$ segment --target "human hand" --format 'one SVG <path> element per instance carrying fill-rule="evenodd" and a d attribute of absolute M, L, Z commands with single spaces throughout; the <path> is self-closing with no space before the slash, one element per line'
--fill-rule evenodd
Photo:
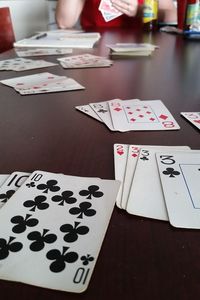
<path fill-rule="evenodd" d="M 138 1 L 136 0 L 110 0 L 113 7 L 123 14 L 128 15 L 126 16 L 132 17 L 136 15 L 138 8 Z"/>

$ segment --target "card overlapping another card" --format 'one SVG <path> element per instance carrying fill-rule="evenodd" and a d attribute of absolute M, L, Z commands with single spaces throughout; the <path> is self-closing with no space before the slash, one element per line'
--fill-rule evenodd
<path fill-rule="evenodd" d="M 161 130 L 175 130 L 180 129 L 178 124 L 172 115 L 161 100 L 147 100 L 133 99 L 127 100 L 115 99 L 110 100 L 98 102 L 88 104 L 103 123 L 112 131 L 117 131 L 124 132 L 134 130 L 132 131 Z M 80 111 L 84 112 L 84 109 Z M 89 115 L 92 116 L 92 114 Z"/>
<path fill-rule="evenodd" d="M 6 176 L 6 178 L 3 182 L 0 187 L 0 208 L 9 200 L 18 189 L 25 181 L 25 180 L 29 177 L 30 173 L 22 172 L 17 171 L 19 172 L 14 172 L 11 174 Z"/>
<path fill-rule="evenodd" d="M 175 154 L 179 153 L 184 156 L 184 153 L 191 153 L 191 157 L 194 152 L 200 153 L 200 151 L 190 150 L 189 146 L 172 146 L 136 145 L 114 144 L 114 156 L 115 178 L 122 182 L 118 196 L 115 204 L 120 208 L 125 210 L 129 213 L 133 215 L 166 221 L 169 220 L 168 212 L 166 206 L 166 200 L 162 188 L 162 183 L 160 179 L 159 171 L 156 160 L 156 154 L 162 151 L 169 151 Z M 167 156 L 163 156 L 163 161 L 169 165 L 172 160 Z"/>
<path fill-rule="evenodd" d="M 13 58 L 15 59 L 11 59 L 0 61 L 0 70 L 3 71 L 7 70 L 18 71 L 22 71 L 35 69 L 48 67 L 57 65 L 57 64 L 43 60 L 36 60 L 21 58 Z"/>
<path fill-rule="evenodd" d="M 0 259 L 1 263 L 0 274 L 1 279 L 21 282 L 46 288 L 79 293 L 84 291 L 88 286 L 112 213 L 120 185 L 120 182 L 113 180 L 104 180 L 96 178 L 89 178 L 50 173 L 42 171 L 35 171 L 28 178 L 0 210 Z"/>
<path fill-rule="evenodd" d="M 5 85 L 12 87 L 18 92 L 23 95 L 32 94 L 47 93 L 64 91 L 77 90 L 84 89 L 84 87 L 76 81 L 74 79 L 63 76 L 61 76 L 55 75 L 51 73 L 44 72 L 37 74 L 29 75 L 21 77 L 17 77 L 5 80 L 1 80 L 0 82 Z"/>
<path fill-rule="evenodd" d="M 90 68 L 103 67 L 107 67 L 111 66 L 113 62 L 105 57 L 98 56 L 87 53 L 85 54 L 83 54 L 71 56 L 60 58 L 58 60 L 64 69 L 65 68 Z"/>

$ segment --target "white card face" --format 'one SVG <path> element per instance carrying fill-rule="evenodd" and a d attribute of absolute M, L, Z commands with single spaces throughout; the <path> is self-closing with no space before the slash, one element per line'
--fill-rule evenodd
<path fill-rule="evenodd" d="M 127 158 L 128 153 L 129 145 L 123 144 L 114 144 L 114 163 L 115 175 L 115 179 L 120 181 L 121 183 L 120 189 L 117 197 L 116 204 L 120 209 L 121 207 L 122 187 L 123 182 L 126 168 Z"/>
<path fill-rule="evenodd" d="M 12 87 L 22 95 L 33 94 L 43 93 L 56 92 L 74 90 L 84 89 L 84 87 L 74 80 L 75 79 L 64 77 L 66 76 L 59 76 L 49 73 L 38 73 L 40 74 L 29 75 L 27 76 L 14 78 L 6 80 L 2 80 L 1 83 Z"/>
<path fill-rule="evenodd" d="M 94 55 L 86 53 L 86 54 L 77 55 L 60 58 L 58 59 L 63 67 L 66 68 L 78 68 L 97 67 L 104 67 L 109 66 L 113 63 L 112 62 L 111 60 L 104 57 Z"/>
<path fill-rule="evenodd" d="M 164 199 L 161 186 L 160 179 L 157 167 L 155 153 L 164 149 L 168 149 L 169 150 L 174 149 L 183 150 L 189 148 L 185 146 L 176 147 L 154 146 L 155 147 L 150 146 L 141 149 L 138 159 L 136 168 L 131 186 L 126 210 L 131 214 L 167 221 L 168 217 Z"/>
<path fill-rule="evenodd" d="M 75 108 L 80 111 L 86 114 L 99 121 L 102 122 L 102 121 L 98 115 L 96 113 L 91 107 L 90 105 L 84 105 L 80 106 L 76 106 Z"/>
<path fill-rule="evenodd" d="M 113 123 L 114 128 L 119 131 L 140 130 L 170 130 L 181 129 L 177 123 L 165 106 L 160 100 L 153 100 L 141 101 L 140 103 L 136 103 L 135 100 L 130 100 L 129 103 L 125 102 L 115 103 L 115 101 L 110 102 L 109 105 L 111 116 Z M 118 107 L 116 110 L 116 103 Z"/>
<path fill-rule="evenodd" d="M 157 153 L 156 155 L 162 186 L 169 218 L 171 225 L 181 228 L 187 228 L 200 229 L 200 202 L 199 193 L 200 171 L 200 151 L 196 150 L 192 150 L 189 152 L 167 152 Z"/>
<path fill-rule="evenodd" d="M 56 80 L 53 82 L 46 83 L 46 84 L 40 87 L 39 86 L 27 89 L 19 90 L 19 93 L 22 95 L 35 94 L 48 93 L 55 92 L 68 91 L 86 89 L 72 78 L 66 78 L 64 79 Z"/>
<path fill-rule="evenodd" d="M 128 199 L 131 186 L 135 170 L 137 163 L 139 153 L 142 146 L 134 145 L 130 145 L 129 148 L 127 158 L 126 168 L 124 176 L 124 178 L 122 186 L 122 190 L 121 207 L 122 209 L 126 209 Z"/>
<path fill-rule="evenodd" d="M 199 129 L 200 129 L 200 112 L 183 112 L 180 114 L 184 117 L 196 127 Z"/>
<path fill-rule="evenodd" d="M 0 174 L 0 188 L 6 180 L 10 175 L 8 174 Z"/>
<path fill-rule="evenodd" d="M 0 81 L 1 83 L 14 88 L 18 90 L 22 89 L 26 89 L 31 88 L 39 84 L 45 84 L 51 81 L 56 79 L 60 79 L 61 76 L 55 75 L 51 73 L 46 72 L 42 72 L 44 73 L 40 73 L 26 76 L 21 77 L 17 77 L 5 80 Z M 61 77 L 64 78 L 64 76 Z"/>
<path fill-rule="evenodd" d="M 106 101 L 103 102 L 93 103 L 88 104 L 91 106 L 91 107 L 96 113 L 107 127 L 112 131 L 114 131 L 112 120 L 110 114 L 109 108 L 108 106 L 108 102 Z"/>
<path fill-rule="evenodd" d="M 49 67 L 57 65 L 57 64 L 43 60 L 34 60 L 28 64 L 27 63 L 23 63 L 18 66 L 17 66 L 11 69 L 14 71 L 23 71 L 27 70 L 38 69 L 42 68 Z"/>
<path fill-rule="evenodd" d="M 13 172 L 11 175 L 7 176 L 6 180 L 4 180 L 4 181 L 0 188 L 0 208 L 8 202 L 9 200 L 18 189 L 25 181 L 29 177 L 30 173 L 22 172 Z"/>
<path fill-rule="evenodd" d="M 32 60 L 30 59 L 18 58 L 14 58 L 12 59 L 4 60 L 0 61 L 0 69 L 1 71 L 6 70 L 12 70 L 17 67 L 18 67 L 23 64 L 24 64 L 28 65 L 32 63 Z"/>
<path fill-rule="evenodd" d="M 49 62 L 42 60 L 36 60 L 20 58 L 15 58 L 13 59 L 6 60 L 4 61 L 0 61 L 0 70 L 5 70 L 22 71 L 34 69 L 40 68 L 53 66 L 57 64 Z"/>
<path fill-rule="evenodd" d="M 0 278 L 7 280 L 23 282 L 29 284 L 47 288 L 79 293 L 84 291 L 88 286 L 110 219 L 115 203 L 120 183 L 114 180 L 103 180 L 95 178 L 85 178 L 49 173 L 36 170 L 12 197 L 10 201 L 0 210 L 0 226 L 1 230 L 0 239 L 1 246 L 0 255 L 1 263 L 0 274 Z"/>

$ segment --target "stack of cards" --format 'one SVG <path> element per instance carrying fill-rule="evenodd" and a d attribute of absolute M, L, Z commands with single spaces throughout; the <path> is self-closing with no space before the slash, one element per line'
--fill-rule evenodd
<path fill-rule="evenodd" d="M 111 0 L 101 0 L 99 7 L 99 11 L 100 10 L 105 21 L 108 22 L 120 16 L 121 14 L 122 16 L 122 13 L 115 9 L 112 5 L 110 1 Z"/>
<path fill-rule="evenodd" d="M 64 69 L 65 68 L 85 68 L 104 67 L 108 67 L 112 65 L 112 60 L 108 59 L 104 57 L 94 55 L 90 54 L 80 54 L 82 55 L 67 56 L 69 57 L 59 58 L 58 60 Z"/>
<path fill-rule="evenodd" d="M 90 178 L 71 176 L 40 171 L 35 171 L 31 175 L 21 172 L 15 172 L 9 176 L 0 188 L 0 200 L 3 204 L 0 210 L 0 259 L 1 263 L 0 274 L 1 279 L 21 282 L 46 288 L 79 293 L 85 291 L 88 285 L 112 214 L 120 184 L 120 182 L 113 180 L 104 180 L 97 178 Z"/>
<path fill-rule="evenodd" d="M 24 49 L 16 48 L 16 54 L 20 57 L 40 56 L 53 55 L 57 55 L 70 54 L 72 53 L 72 49 L 65 49 L 53 48 L 49 48 L 45 49 L 45 48 L 28 49 Z"/>
<path fill-rule="evenodd" d="M 124 56 L 129 56 L 127 57 L 134 56 L 148 56 L 152 54 L 156 48 L 159 48 L 155 45 L 154 45 L 146 43 L 117 43 L 115 44 L 107 45 L 108 49 L 109 47 L 111 51 L 110 53 L 111 55 L 116 57 L 119 56 L 119 57 Z"/>
<path fill-rule="evenodd" d="M 17 77 L 10 79 L 0 81 L 3 84 L 12 87 L 18 92 L 22 95 L 45 93 L 76 90 L 84 89 L 84 87 L 74 80 L 75 79 L 64 77 L 66 76 L 61 76 L 55 75 L 51 73 L 43 72 L 45 73 L 42 73 L 31 75 L 21 77 Z"/>
<path fill-rule="evenodd" d="M 122 182 L 116 203 L 119 208 L 124 209 L 131 214 L 160 220 L 169 221 L 174 227 L 193 228 L 200 228 L 200 205 L 199 196 L 200 164 L 200 151 L 196 150 L 191 150 L 186 146 L 151 146 L 114 144 L 114 151 L 115 178 Z"/>
<path fill-rule="evenodd" d="M 0 71 L 10 70 L 15 71 L 22 71 L 41 68 L 47 67 L 54 66 L 57 64 L 49 62 L 48 62 L 44 60 L 36 60 L 20 58 L 13 58 L 15 59 L 11 59 L 0 61 Z"/>
<path fill-rule="evenodd" d="M 141 130 L 172 130 L 181 129 L 171 114 L 165 106 L 160 100 L 143 100 L 135 99 L 127 100 L 113 99 L 113 100 L 95 103 L 91 103 L 87 105 L 81 106 L 76 106 L 76 109 L 104 123 L 110 130 L 123 132 L 132 130 L 136 131 Z"/>
<path fill-rule="evenodd" d="M 180 114 L 184 117 L 196 127 L 199 129 L 200 129 L 200 112 L 183 112 Z"/>

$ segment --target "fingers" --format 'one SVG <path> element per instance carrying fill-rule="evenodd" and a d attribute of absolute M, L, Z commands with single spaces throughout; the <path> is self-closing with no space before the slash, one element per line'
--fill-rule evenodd
<path fill-rule="evenodd" d="M 138 1 L 136 0 L 111 0 L 111 2 L 114 8 L 116 8 L 118 11 L 131 17 L 136 15 L 138 7 Z"/>

